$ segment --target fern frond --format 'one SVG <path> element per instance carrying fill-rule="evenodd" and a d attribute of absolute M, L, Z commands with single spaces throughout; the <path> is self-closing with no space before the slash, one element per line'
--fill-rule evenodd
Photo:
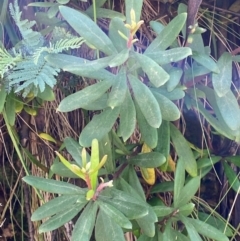
<path fill-rule="evenodd" d="M 46 53 L 41 54 L 37 65 L 34 64 L 33 59 L 33 58 L 29 56 L 21 62 L 15 67 L 13 68 L 13 72 L 8 75 L 7 77 L 9 81 L 9 87 L 14 88 L 16 93 L 21 91 L 24 90 L 23 94 L 23 97 L 27 97 L 25 96 L 31 91 L 35 91 L 36 93 L 36 89 L 38 89 L 42 92 L 44 91 L 45 87 L 46 84 L 53 88 L 56 83 L 56 79 L 55 76 L 57 76 L 60 71 L 60 69 L 55 69 L 57 68 L 51 66 L 48 62 L 46 62 L 44 58 L 47 53 Z"/>
<path fill-rule="evenodd" d="M 8 52 L 5 48 L 0 48 L 0 76 L 2 79 L 5 73 L 6 73 L 15 66 L 17 62 L 21 61 L 22 57 L 21 58 L 21 54 L 18 54 L 14 57 L 9 53 Z"/>
<path fill-rule="evenodd" d="M 10 3 L 9 6 L 10 13 L 15 22 L 18 27 L 26 46 L 28 46 L 32 47 L 41 45 L 41 43 L 42 35 L 38 32 L 32 30 L 32 29 L 30 28 L 34 26 L 36 22 L 35 21 L 21 20 L 21 17 L 22 13 L 19 8 L 17 1 L 18 0 L 14 0 L 14 4 Z"/>

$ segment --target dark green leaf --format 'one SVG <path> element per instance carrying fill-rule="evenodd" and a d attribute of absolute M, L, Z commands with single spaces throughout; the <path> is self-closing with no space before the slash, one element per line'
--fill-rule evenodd
<path fill-rule="evenodd" d="M 110 216 L 100 208 L 100 210 L 98 214 L 95 229 L 95 235 L 96 241 L 112 241 L 114 240 L 125 241 L 124 235 L 122 230 L 115 221 L 114 219 L 110 218 Z"/>
<path fill-rule="evenodd" d="M 129 185 L 135 190 L 142 199 L 143 200 L 145 201 L 145 194 L 142 186 L 136 173 L 136 171 L 134 167 L 130 165 L 129 164 L 128 180 Z"/>
<path fill-rule="evenodd" d="M 99 206 L 102 211 L 103 216 L 108 216 L 108 218 L 109 218 L 121 227 L 127 229 L 131 229 L 132 227 L 132 225 L 130 221 L 117 209 L 111 205 L 107 203 L 103 202 L 99 200 L 97 201 Z M 114 238 L 113 240 L 115 240 Z"/>
<path fill-rule="evenodd" d="M 87 124 L 81 133 L 79 138 L 79 142 L 82 146 L 87 147 L 91 146 L 91 143 L 94 138 L 98 139 L 96 140 L 101 140 L 111 129 L 115 122 L 118 116 L 120 111 L 119 107 L 113 108 L 115 109 L 108 108 L 101 113 L 97 115 L 94 116 L 90 123 Z"/>
<path fill-rule="evenodd" d="M 174 121 L 180 118 L 180 112 L 176 105 L 170 100 L 163 95 L 155 92 L 153 93 L 160 107 L 161 112 L 162 116 L 162 119 L 168 121 Z"/>
<path fill-rule="evenodd" d="M 235 192 L 240 193 L 240 187 L 239 174 L 237 175 L 229 165 L 225 162 L 224 163 L 223 161 L 224 171 L 226 175 L 230 186 L 232 187 Z"/>
<path fill-rule="evenodd" d="M 102 201 L 107 203 L 111 205 L 117 209 L 124 214 L 127 218 L 132 219 L 134 219 L 142 217 L 148 214 L 148 207 L 147 205 L 143 205 L 138 199 L 122 191 L 118 190 L 114 188 L 107 188 L 101 192 L 98 198 Z"/>
<path fill-rule="evenodd" d="M 166 160 L 165 155 L 164 157 L 161 153 L 155 152 L 151 152 L 147 153 L 142 153 L 135 156 L 131 157 L 128 159 L 128 163 L 131 164 L 139 166 L 139 167 L 152 168 L 161 166 Z"/>
<path fill-rule="evenodd" d="M 185 58 L 192 54 L 192 52 L 190 48 L 186 47 L 178 47 L 173 49 L 165 50 L 163 51 L 159 50 L 152 52 L 143 53 L 157 63 L 161 65 L 170 64 L 168 63 L 177 62 Z"/>
<path fill-rule="evenodd" d="M 174 207 L 179 208 L 186 204 L 192 199 L 199 188 L 200 186 L 200 177 L 194 177 L 184 186 L 180 192 L 178 199 L 174 200 Z M 176 182 L 177 182 L 176 178 L 175 181 Z"/>
<path fill-rule="evenodd" d="M 4 86 L 1 86 L 0 93 L 0 113 L 2 113 L 6 98 L 7 94 L 6 90 Z"/>
<path fill-rule="evenodd" d="M 81 108 L 85 105 L 94 101 L 101 97 L 110 87 L 113 83 L 109 81 L 102 81 L 100 82 L 92 85 L 85 88 L 84 89 L 77 92 L 68 96 L 61 101 L 59 106 L 57 110 L 63 112 L 68 112 L 76 109 Z"/>
<path fill-rule="evenodd" d="M 217 62 L 217 65 L 220 71 L 218 74 L 213 73 L 212 76 L 212 81 L 214 89 L 218 96 L 221 97 L 225 95 L 230 90 L 232 79 L 232 56 L 230 53 L 226 52 L 224 52 Z"/>
<path fill-rule="evenodd" d="M 146 55 L 136 53 L 135 52 L 133 56 L 140 65 L 145 73 L 147 74 L 149 79 L 154 86 L 159 87 L 165 84 L 169 78 L 169 76 L 167 72 L 154 61 Z"/>
<path fill-rule="evenodd" d="M 170 131 L 169 122 L 164 120 L 163 121 L 159 129 L 158 130 L 158 140 L 157 145 L 155 149 L 155 151 L 162 153 L 165 157 L 167 161 L 170 151 Z"/>
<path fill-rule="evenodd" d="M 181 220 L 184 224 L 187 230 L 188 234 L 189 237 L 191 241 L 202 241 L 202 240 L 198 233 L 192 224 L 192 223 L 191 219 L 187 218 L 182 215 L 181 216 Z"/>
<path fill-rule="evenodd" d="M 78 164 L 81 168 L 82 166 L 82 157 L 81 159 L 82 151 L 82 147 L 79 145 L 80 144 L 73 139 L 74 138 L 68 137 L 64 139 L 64 144 L 66 148 L 69 153 Z"/>
<path fill-rule="evenodd" d="M 166 49 L 172 44 L 179 34 L 179 33 L 182 29 L 185 23 L 187 16 L 186 12 L 181 14 L 177 15 L 160 33 L 148 47 L 145 52 L 147 54 L 151 52 L 153 52 L 157 50 L 164 50 Z"/>
<path fill-rule="evenodd" d="M 141 218 L 136 219 L 137 222 L 141 229 L 144 234 L 150 237 L 154 237 L 155 233 L 155 222 L 158 220 L 154 220 L 149 214 Z"/>
<path fill-rule="evenodd" d="M 15 113 L 15 103 L 16 105 L 14 94 L 12 91 L 7 97 L 6 102 L 5 111 L 7 119 L 8 120 L 4 120 L 7 121 L 10 126 L 14 126 L 16 116 Z"/>
<path fill-rule="evenodd" d="M 60 227 L 71 220 L 72 219 L 80 212 L 85 205 L 85 203 L 83 204 L 77 204 L 72 207 L 67 209 L 63 209 L 63 211 L 58 213 L 52 217 L 50 218 L 39 227 L 39 233 L 50 231 L 56 229 Z"/>
<path fill-rule="evenodd" d="M 192 58 L 197 62 L 208 69 L 215 73 L 219 73 L 220 70 L 219 69 L 217 65 L 211 57 L 205 54 L 204 54 L 197 52 L 193 52 Z"/>
<path fill-rule="evenodd" d="M 136 112 L 134 104 L 130 94 L 129 90 L 127 90 L 124 101 L 123 102 L 121 106 L 120 114 L 120 118 L 119 135 L 122 136 L 124 142 L 131 136 L 135 128 L 136 124 Z"/>
<path fill-rule="evenodd" d="M 115 81 L 112 86 L 111 93 L 110 91 L 108 102 L 107 102 L 109 107 L 113 108 L 112 109 L 118 106 L 122 105 L 123 101 L 124 102 L 126 94 L 128 90 L 127 83 L 127 77 L 125 72 L 124 71 L 120 71 L 117 75 L 115 79 Z"/>
<path fill-rule="evenodd" d="M 33 221 L 37 221 L 51 216 L 59 212 L 72 206 L 79 198 L 79 196 L 77 195 L 63 195 L 58 197 L 57 197 L 44 204 L 35 211 L 33 213 L 31 217 L 32 222 Z M 84 198 L 85 200 L 86 202 L 86 198 Z"/>
<path fill-rule="evenodd" d="M 153 187 L 151 190 L 152 195 L 153 193 L 157 193 L 172 192 L 174 191 L 174 182 L 172 181 L 164 181 L 166 182 L 159 183 L 153 186 Z"/>
<path fill-rule="evenodd" d="M 218 241 L 229 241 L 229 240 L 221 231 L 210 225 L 206 223 L 199 220 L 190 218 L 185 218 L 188 219 L 189 223 L 191 223 L 197 231 L 198 232 L 202 235 L 210 238 L 211 239 Z"/>
<path fill-rule="evenodd" d="M 183 189 L 185 181 L 185 167 L 184 163 L 182 159 L 178 159 L 177 165 L 175 173 L 174 182 L 174 207 L 178 207 L 178 203 L 180 202 L 182 189 Z"/>
<path fill-rule="evenodd" d="M 188 173 L 192 176 L 197 176 L 197 164 L 192 152 L 192 151 L 189 146 L 189 145 L 186 140 L 177 128 L 172 124 L 170 124 L 170 128 L 171 138 L 174 146 L 178 155 L 179 159 L 182 159 L 184 162 L 185 168 Z"/>
<path fill-rule="evenodd" d="M 198 159 L 197 163 L 198 169 L 204 168 L 207 167 L 212 166 L 218 162 L 223 158 L 219 156 L 212 156 L 209 158 L 210 157 L 205 157 Z"/>
<path fill-rule="evenodd" d="M 155 128 L 159 128 L 160 125 L 162 120 L 161 115 L 160 108 L 157 101 L 147 86 L 134 76 L 130 75 L 132 76 L 129 76 L 129 80 L 132 87 L 134 93 L 134 97 L 142 113 L 146 119 L 149 125 Z"/>
<path fill-rule="evenodd" d="M 40 178 L 42 177 L 29 176 L 27 176 L 23 178 L 23 181 L 36 188 L 44 191 L 52 193 L 65 194 L 73 194 L 84 195 L 86 194 L 86 190 L 78 187 L 72 184 L 66 182 L 58 181 L 50 179 Z"/>
<path fill-rule="evenodd" d="M 240 128 L 240 112 L 238 102 L 231 90 L 224 95 L 225 96 L 219 97 L 216 95 L 215 94 L 217 104 L 222 116 L 228 127 L 232 130 L 236 130 Z"/>
<path fill-rule="evenodd" d="M 111 41 L 103 31 L 89 18 L 87 16 L 76 10 L 68 7 L 62 6 L 59 7 L 60 12 L 62 15 L 66 20 L 73 28 L 76 32 L 80 34 L 86 41 L 90 43 L 98 49 L 105 53 L 109 55 L 115 54 L 116 50 Z"/>
<path fill-rule="evenodd" d="M 209 214 L 201 212 L 198 212 L 198 216 L 199 220 L 203 221 L 203 222 L 208 224 L 216 228 L 223 233 L 225 232 L 226 236 L 231 237 L 233 236 L 233 231 L 225 220 L 216 217 L 212 215 L 210 216 Z"/>
<path fill-rule="evenodd" d="M 72 241 L 89 241 L 92 235 L 93 229 L 95 224 L 96 214 L 97 216 L 98 204 L 95 202 L 89 202 L 88 204 L 83 211 L 77 221 L 74 228 L 72 236 Z"/>

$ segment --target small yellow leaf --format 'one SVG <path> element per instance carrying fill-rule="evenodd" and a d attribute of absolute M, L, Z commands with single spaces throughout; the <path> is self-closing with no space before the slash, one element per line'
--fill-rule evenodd
<path fill-rule="evenodd" d="M 57 142 L 53 137 L 46 133 L 40 133 L 39 136 L 41 138 L 48 141 L 52 142 L 56 144 Z"/>
<path fill-rule="evenodd" d="M 92 189 L 88 191 L 86 195 L 86 200 L 91 200 L 93 198 L 94 194 L 94 189 L 93 191 Z"/>
<path fill-rule="evenodd" d="M 148 153 L 152 151 L 152 149 L 148 146 L 147 145 L 145 142 L 142 147 L 142 148 L 141 152 L 144 153 Z"/>
<path fill-rule="evenodd" d="M 156 180 L 155 169 L 153 168 L 143 168 L 141 167 L 140 169 L 142 176 L 146 182 L 150 185 L 154 185 Z"/>
<path fill-rule="evenodd" d="M 27 107 L 29 106 L 24 106 L 25 113 L 26 111 L 29 115 L 34 116 L 38 115 L 37 114 L 37 110 L 33 108 Z"/>
<path fill-rule="evenodd" d="M 168 160 L 168 164 L 167 171 L 170 172 L 175 172 L 176 166 L 176 164 L 173 160 L 171 156 L 172 155 L 169 155 Z"/>
<path fill-rule="evenodd" d="M 22 111 L 23 107 L 24 107 L 23 102 L 19 101 L 15 101 L 15 113 L 20 113 Z"/>

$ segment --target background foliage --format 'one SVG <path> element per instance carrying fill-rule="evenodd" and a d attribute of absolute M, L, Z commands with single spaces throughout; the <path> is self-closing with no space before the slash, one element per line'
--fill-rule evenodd
<path fill-rule="evenodd" d="M 187 6 L 184 1 L 103 1 L 84 2 L 64 0 L 41 2 L 2 1 L 0 18 L 2 23 L 0 56 L 1 88 L 0 92 L 1 130 L 0 150 L 2 161 L 1 182 L 1 219 L 2 239 L 10 238 L 36 240 L 130 240 L 134 238 L 141 241 L 156 240 L 239 240 L 239 160 L 238 151 L 240 114 L 238 102 L 238 37 L 234 20 L 237 16 L 236 9 L 238 1 L 225 3 L 221 1 L 203 2 L 199 9 L 200 1 L 189 1 Z"/>

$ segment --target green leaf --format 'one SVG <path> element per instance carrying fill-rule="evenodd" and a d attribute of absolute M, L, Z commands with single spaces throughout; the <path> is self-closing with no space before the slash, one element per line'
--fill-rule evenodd
<path fill-rule="evenodd" d="M 169 99 L 170 100 L 177 100 L 182 99 L 185 95 L 185 93 L 182 89 L 178 88 L 177 88 L 170 92 L 163 88 L 150 88 L 151 92 L 153 93 L 157 93 L 163 95 Z"/>
<path fill-rule="evenodd" d="M 127 89 L 126 93 L 125 98 L 121 106 L 120 113 L 120 120 L 119 131 L 119 135 L 122 136 L 124 142 L 131 136 L 135 129 L 136 123 L 136 111 L 132 98 L 128 89 Z"/>
<path fill-rule="evenodd" d="M 160 22 L 154 21 L 150 21 L 150 26 L 157 35 L 161 33 L 160 32 L 166 27 Z"/>
<path fill-rule="evenodd" d="M 149 125 L 147 121 L 143 115 L 141 110 L 140 109 L 140 108 L 136 102 L 135 100 L 135 105 L 137 116 L 137 120 L 138 124 L 141 134 L 141 139 L 152 149 L 156 147 L 158 139 L 157 130 L 157 129 Z"/>
<path fill-rule="evenodd" d="M 152 188 L 150 193 L 157 193 L 172 192 L 174 191 L 174 183 L 176 182 L 170 181 L 167 181 L 154 185 L 154 187 Z"/>
<path fill-rule="evenodd" d="M 181 68 L 172 68 L 169 73 L 170 77 L 169 81 L 167 83 L 167 89 L 169 92 L 174 90 L 176 88 L 180 81 L 182 76 L 183 72 Z"/>
<path fill-rule="evenodd" d="M 224 234 L 219 230 L 212 226 L 206 223 L 196 219 L 188 218 L 184 218 L 187 219 L 188 219 L 189 223 L 191 223 L 197 231 L 198 232 L 202 235 L 210 238 L 211 239 L 218 241 L 229 241 L 225 234 Z"/>
<path fill-rule="evenodd" d="M 195 205 L 196 204 L 190 203 L 187 204 L 182 206 L 178 209 L 180 214 L 186 216 L 188 216 L 193 212 Z"/>
<path fill-rule="evenodd" d="M 60 227 L 74 218 L 82 209 L 85 205 L 85 203 L 81 203 L 83 204 L 77 204 L 72 207 L 68 209 L 63 210 L 63 211 L 58 213 L 52 217 L 50 218 L 39 227 L 39 233 L 41 233 L 49 231 L 54 230 Z"/>
<path fill-rule="evenodd" d="M 145 199 L 145 194 L 143 188 L 137 175 L 136 172 L 135 168 L 133 166 L 129 165 L 128 180 L 129 185 L 133 188 L 142 199 L 143 200 L 145 201 L 146 197 Z"/>
<path fill-rule="evenodd" d="M 126 62 L 129 57 L 129 49 L 124 49 L 119 53 L 111 60 L 110 59 L 109 66 L 110 67 L 112 68 L 115 67 L 122 65 Z"/>
<path fill-rule="evenodd" d="M 157 50 L 164 50 L 168 48 L 174 41 L 177 37 L 182 29 L 185 23 L 187 16 L 186 12 L 178 15 L 160 32 L 160 33 L 153 41 L 148 47 L 145 52 L 145 54 L 147 54 L 151 52 L 155 52 Z"/>
<path fill-rule="evenodd" d="M 83 147 L 88 147 L 90 146 L 93 139 L 96 138 L 97 140 L 101 140 L 111 129 L 115 122 L 118 116 L 120 111 L 119 107 L 117 107 L 113 109 L 109 108 L 105 109 L 102 113 L 99 114 L 94 116 L 90 123 L 87 124 L 83 130 L 80 135 L 79 140 L 80 145 L 85 146 Z"/>
<path fill-rule="evenodd" d="M 60 4 L 66 4 L 71 0 L 58 0 L 56 1 Z"/>
<path fill-rule="evenodd" d="M 129 76 L 129 80 L 132 88 L 133 89 L 134 97 L 142 113 L 146 119 L 149 125 L 155 128 L 159 128 L 161 124 L 162 119 L 161 115 L 160 108 L 157 101 L 147 86 L 134 76 L 130 75 L 132 76 Z"/>
<path fill-rule="evenodd" d="M 99 18 L 107 18 L 111 19 L 114 18 L 118 18 L 124 21 L 125 21 L 126 18 L 125 17 L 122 13 L 108 9 L 102 8 L 96 8 L 96 17 Z M 92 4 L 85 12 L 86 14 L 92 18 L 93 18 L 94 15 L 93 10 Z"/>
<path fill-rule="evenodd" d="M 48 9 L 47 13 L 49 18 L 51 18 L 55 17 L 59 10 L 59 6 L 61 6 L 57 3 L 56 3 Z"/>
<path fill-rule="evenodd" d="M 107 160 L 104 166 L 106 169 L 108 173 L 113 173 L 115 169 L 115 160 L 113 159 L 112 150 L 112 145 L 111 141 L 109 137 L 109 134 L 106 134 L 99 142 L 99 148 L 100 156 L 100 160 L 102 159 L 104 155 L 107 155 Z"/>
<path fill-rule="evenodd" d="M 124 26 L 124 22 L 119 18 L 115 18 L 111 20 L 109 27 L 109 37 L 113 43 L 116 48 L 119 52 L 125 49 L 127 49 L 127 41 L 120 36 L 118 31 L 119 31 L 125 35 L 125 36 L 129 36 L 129 29 L 128 29 Z"/>
<path fill-rule="evenodd" d="M 75 174 L 61 162 L 54 162 L 50 169 L 53 173 L 63 177 L 75 178 L 79 178 L 80 177 Z M 71 164 L 75 164 L 75 165 L 78 163 L 74 162 L 70 162 Z"/>
<path fill-rule="evenodd" d="M 52 193 L 65 194 L 73 194 L 84 195 L 86 194 L 86 190 L 78 187 L 72 184 L 65 182 L 42 178 L 29 175 L 29 176 L 24 177 L 23 180 L 24 181 L 28 184 L 38 189 L 48 192 Z"/>
<path fill-rule="evenodd" d="M 174 182 L 174 204 L 173 202 L 174 207 L 178 207 L 178 203 L 180 202 L 182 189 L 183 189 L 185 181 L 185 167 L 184 163 L 182 159 L 178 159 L 177 165 L 175 173 Z"/>
<path fill-rule="evenodd" d="M 135 156 L 129 158 L 128 161 L 129 164 L 136 165 L 140 167 L 151 168 L 158 167 L 162 165 L 166 160 L 165 155 L 164 157 L 161 153 L 155 152 L 151 152 L 147 153 L 142 153 Z"/>
<path fill-rule="evenodd" d="M 100 60 L 103 62 L 94 61 L 90 61 L 83 58 L 78 57 L 65 54 L 50 54 L 45 57 L 45 60 L 53 66 L 57 67 L 74 74 L 94 79 L 101 79 L 101 80 L 105 79 L 112 80 L 114 77 L 114 75 L 108 71 L 104 69 L 102 69 L 102 66 L 108 66 L 106 59 Z M 111 58 L 113 57 L 109 58 L 107 59 L 113 59 Z"/>
<path fill-rule="evenodd" d="M 82 160 L 81 156 L 82 152 L 82 148 L 77 141 L 76 142 L 73 138 L 69 137 L 66 137 L 64 140 L 64 144 L 66 148 L 69 153 L 81 168 L 82 166 Z"/>
<path fill-rule="evenodd" d="M 33 3 L 29 3 L 28 6 L 37 7 L 51 7 L 55 5 L 56 5 L 56 3 L 44 2 L 35 2 Z"/>
<path fill-rule="evenodd" d="M 57 213 L 63 211 L 61 210 L 67 209 L 72 206 L 73 206 L 74 202 L 75 204 L 79 198 L 79 196 L 77 195 L 63 195 L 58 197 L 57 197 L 44 204 L 35 211 L 33 213 L 31 217 L 32 222 L 33 221 L 37 221 L 51 216 Z M 86 202 L 86 198 L 84 196 L 84 198 Z"/>
<path fill-rule="evenodd" d="M 114 207 L 107 203 L 103 202 L 99 200 L 97 202 L 104 217 L 108 216 L 109 219 L 113 221 L 121 227 L 127 229 L 131 229 L 132 227 L 132 223 L 118 210 Z M 114 240 L 116 239 L 111 239 Z"/>
<path fill-rule="evenodd" d="M 134 219 L 142 217 L 148 214 L 148 208 L 147 206 L 142 204 L 138 199 L 133 196 L 129 195 L 126 193 L 122 191 L 118 190 L 114 188 L 107 188 L 101 192 L 98 198 L 102 201 L 107 203 L 111 205 L 121 212 L 129 219 Z"/>
<path fill-rule="evenodd" d="M 149 79 L 154 86 L 159 87 L 163 85 L 168 81 L 169 77 L 168 73 L 154 61 L 146 55 L 140 54 L 136 52 L 133 56 L 140 65 L 145 73 L 147 74 Z"/>
<path fill-rule="evenodd" d="M 168 64 L 173 62 L 177 62 L 191 55 L 192 55 L 192 50 L 188 47 L 177 47 L 175 48 L 166 50 L 160 51 L 162 50 L 157 50 L 153 52 L 146 52 L 143 54 L 150 58 L 157 63 L 161 65 L 163 65 Z"/>
<path fill-rule="evenodd" d="M 15 122 L 16 115 L 15 114 L 15 103 L 16 105 L 14 94 L 12 91 L 7 97 L 6 100 L 6 104 L 5 109 L 7 120 L 4 121 L 7 121 L 10 126 L 14 126 Z"/>
<path fill-rule="evenodd" d="M 186 204 L 192 199 L 199 188 L 200 186 L 200 178 L 199 176 L 191 179 L 190 180 L 182 189 L 179 194 L 178 199 L 174 200 L 174 207 L 179 208 Z M 176 182 L 178 181 L 176 180 L 175 180 Z"/>
<path fill-rule="evenodd" d="M 156 93 L 153 93 L 159 105 L 161 111 L 162 117 L 163 120 L 170 121 L 174 121 L 180 118 L 180 112 L 176 105 L 171 101 L 163 95 L 160 94 L 155 92 Z"/>
<path fill-rule="evenodd" d="M 85 104 L 84 102 L 82 108 L 83 109 L 87 110 L 91 110 L 95 111 L 98 110 L 102 110 L 108 107 L 107 103 L 108 97 L 108 93 L 104 93 L 101 97 L 94 101 L 90 103 Z"/>
<path fill-rule="evenodd" d="M 198 159 L 197 163 L 198 169 L 199 169 L 211 166 L 211 167 L 222 159 L 222 157 L 218 156 L 212 156 L 210 157 L 205 157 Z"/>
<path fill-rule="evenodd" d="M 109 107 L 114 108 L 121 105 L 124 101 L 126 94 L 127 90 L 128 92 L 127 81 L 127 77 L 125 72 L 124 71 L 120 71 L 117 75 L 115 81 L 112 86 L 111 93 L 110 91 L 108 102 L 107 102 Z"/>
<path fill-rule="evenodd" d="M 170 131 L 169 122 L 164 120 L 161 125 L 159 129 L 158 130 L 158 140 L 157 145 L 155 149 L 155 151 L 162 153 L 165 157 L 167 161 L 170 151 Z"/>
<path fill-rule="evenodd" d="M 230 186 L 232 187 L 235 192 L 240 193 L 240 187 L 239 174 L 237 175 L 229 165 L 225 162 L 223 162 L 224 170 L 225 173 L 228 180 Z"/>
<path fill-rule="evenodd" d="M 191 219 L 187 218 L 182 215 L 180 217 L 181 220 L 184 224 L 187 230 L 188 234 L 189 237 L 191 241 L 202 241 L 202 240 L 198 233 L 192 224 Z"/>
<path fill-rule="evenodd" d="M 126 11 L 125 9 L 126 17 L 126 23 L 131 24 L 131 18 L 130 13 L 131 9 L 133 9 L 135 13 L 135 22 L 137 23 L 140 19 L 142 11 L 143 0 L 129 0 L 125 1 L 125 7 Z"/>
<path fill-rule="evenodd" d="M 169 215 L 175 211 L 176 210 L 172 207 L 162 206 L 154 206 L 153 209 L 157 216 L 158 217 L 164 217 Z"/>
<path fill-rule="evenodd" d="M 91 237 L 95 223 L 96 215 L 97 215 L 98 205 L 96 202 L 89 202 L 88 204 L 81 214 L 76 223 L 73 231 L 72 238 L 73 241 L 89 241 Z"/>
<path fill-rule="evenodd" d="M 218 95 L 215 95 L 217 104 L 223 119 L 227 125 L 231 130 L 236 130 L 240 128 L 240 112 L 238 102 L 231 90 L 228 92 L 223 96 L 222 97 L 218 97 Z"/>
<path fill-rule="evenodd" d="M 215 73 L 219 73 L 220 71 L 217 65 L 211 57 L 206 54 L 204 54 L 197 52 L 193 52 L 192 58 L 198 63 Z"/>
<path fill-rule="evenodd" d="M 154 237 L 155 233 L 155 222 L 158 220 L 154 220 L 153 217 L 148 214 L 148 215 L 145 216 L 141 218 L 136 219 L 137 222 L 141 229 L 144 234 L 150 237 Z"/>
<path fill-rule="evenodd" d="M 68 112 L 76 109 L 81 108 L 85 105 L 94 101 L 101 97 L 111 86 L 113 82 L 107 81 L 105 80 L 92 85 L 85 88 L 84 89 L 77 92 L 68 96 L 61 101 L 59 106 L 56 110 L 63 112 Z"/>
<path fill-rule="evenodd" d="M 110 209 L 103 211 L 100 207 L 100 210 L 98 214 L 95 229 L 95 235 L 96 241 L 112 241 L 114 240 L 125 241 L 124 235 L 122 230 L 115 221 L 117 219 L 112 219 L 110 215 L 107 214 L 110 214 L 104 211 L 110 211 L 112 209 Z M 122 213 L 120 212 L 119 212 L 120 214 Z"/>
<path fill-rule="evenodd" d="M 171 138 L 174 146 L 178 155 L 179 159 L 182 159 L 184 162 L 185 168 L 188 173 L 192 176 L 197 176 L 197 164 L 191 149 L 190 148 L 188 143 L 186 140 L 177 128 L 172 124 L 170 124 L 170 128 Z"/>
<path fill-rule="evenodd" d="M 0 113 L 2 113 L 4 107 L 7 94 L 7 93 L 4 86 L 1 86 L 0 93 Z"/>
<path fill-rule="evenodd" d="M 221 97 L 225 95 L 230 90 L 232 79 L 232 57 L 230 53 L 226 52 L 224 52 L 217 62 L 217 65 L 219 69 L 220 70 L 218 74 L 214 73 L 212 75 L 212 81 L 214 89 L 218 96 Z"/>
<path fill-rule="evenodd" d="M 60 12 L 62 15 L 66 20 L 73 28 L 76 32 L 80 34 L 86 41 L 90 43 L 98 49 L 105 53 L 109 55 L 116 54 L 117 51 L 111 41 L 103 31 L 89 18 L 85 15 L 78 11 L 64 6 L 60 6 L 59 8 Z"/>
<path fill-rule="evenodd" d="M 233 235 L 233 231 L 230 227 L 230 225 L 228 225 L 224 219 L 220 219 L 214 216 L 210 216 L 209 214 L 201 212 L 198 212 L 198 216 L 199 220 L 212 226 L 216 228 L 223 233 L 225 232 L 225 235 L 229 237 L 232 237 Z"/>
<path fill-rule="evenodd" d="M 43 100 L 47 101 L 51 101 L 55 100 L 55 95 L 52 89 L 52 88 L 47 85 L 45 85 L 45 88 L 43 92 L 39 91 L 37 95 L 37 97 L 38 97 Z"/>

